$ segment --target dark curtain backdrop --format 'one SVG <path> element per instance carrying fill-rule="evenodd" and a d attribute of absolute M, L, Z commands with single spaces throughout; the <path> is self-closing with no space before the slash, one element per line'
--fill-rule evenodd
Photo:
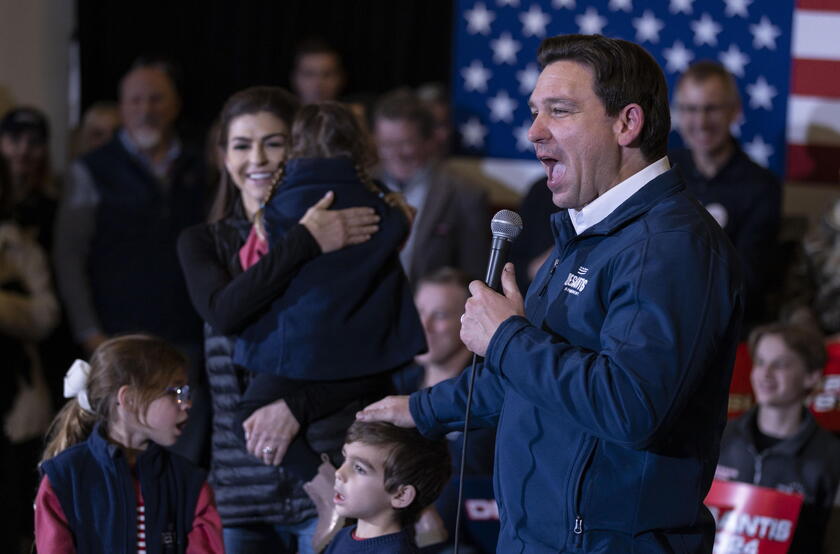
<path fill-rule="evenodd" d="M 348 77 L 345 94 L 381 93 L 401 85 L 415 86 L 430 81 L 449 83 L 454 0 L 255 0 L 251 1 L 193 0 L 118 2 L 107 0 L 77 0 L 81 74 L 82 109 L 97 100 L 115 99 L 118 80 L 138 55 L 151 53 L 171 58 L 181 67 L 184 104 L 181 121 L 195 138 L 207 128 L 228 96 L 239 89 L 258 84 L 288 86 L 295 45 L 301 40 L 313 36 L 324 38 L 342 53 Z"/>

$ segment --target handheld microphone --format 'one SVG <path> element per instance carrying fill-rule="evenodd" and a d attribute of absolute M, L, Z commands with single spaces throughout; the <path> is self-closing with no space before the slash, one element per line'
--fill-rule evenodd
<path fill-rule="evenodd" d="M 492 243 L 485 281 L 488 286 L 497 292 L 501 292 L 501 285 L 500 281 L 501 273 L 506 261 L 508 251 L 512 242 L 523 229 L 523 223 L 521 217 L 515 212 L 504 209 L 496 213 L 491 220 Z"/>
<path fill-rule="evenodd" d="M 504 267 L 510 245 L 523 229 L 523 223 L 521 217 L 515 212 L 504 209 L 496 213 L 491 220 L 492 243 L 485 281 L 488 286 L 497 292 L 501 292 L 501 273 Z M 465 470 L 465 463 L 469 434 L 471 402 L 476 374 L 477 355 L 473 354 L 468 389 L 464 419 L 462 448 L 459 471 L 456 520 L 454 538 L 454 554 L 459 554 L 459 544 L 461 515 L 463 510 L 463 489 Z"/>

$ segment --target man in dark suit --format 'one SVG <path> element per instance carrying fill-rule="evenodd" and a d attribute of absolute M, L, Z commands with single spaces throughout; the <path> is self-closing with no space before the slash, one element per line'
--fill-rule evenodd
<path fill-rule="evenodd" d="M 401 254 L 401 261 L 410 281 L 414 284 L 422 276 L 444 266 L 456 267 L 475 277 L 481 277 L 485 268 L 490 236 L 489 227 L 489 213 L 484 190 L 451 171 L 439 160 L 435 160 L 434 118 L 411 92 L 397 91 L 387 95 L 379 102 L 374 115 L 374 132 L 381 164 L 380 177 L 389 188 L 402 192 L 408 202 L 418 210 L 412 232 Z"/>

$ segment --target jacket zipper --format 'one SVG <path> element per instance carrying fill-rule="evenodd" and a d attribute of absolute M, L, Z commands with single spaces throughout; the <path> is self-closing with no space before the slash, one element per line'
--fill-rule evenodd
<path fill-rule="evenodd" d="M 543 296 L 547 290 L 549 284 L 560 262 L 560 257 L 555 258 L 551 268 L 550 269 L 543 286 L 539 292 L 538 296 Z"/>
<path fill-rule="evenodd" d="M 595 449 L 598 441 L 595 439 L 589 448 L 582 465 L 576 481 L 574 506 L 575 520 L 572 531 L 574 535 L 575 543 L 576 548 L 580 548 L 582 544 L 584 525 L 584 521 L 581 513 L 582 491 L 583 479 L 590 464 L 594 456 Z"/>
<path fill-rule="evenodd" d="M 755 457 L 754 467 L 753 484 L 758 485 L 760 484 L 762 476 L 764 455 L 763 453 L 758 453 Z"/>
<path fill-rule="evenodd" d="M 571 244 L 577 240 L 577 236 L 569 241 L 565 244 L 557 257 L 555 257 L 554 261 L 551 267 L 543 285 L 538 295 L 539 298 L 544 295 L 555 272 L 561 260 L 565 258 L 566 254 L 569 249 Z"/>

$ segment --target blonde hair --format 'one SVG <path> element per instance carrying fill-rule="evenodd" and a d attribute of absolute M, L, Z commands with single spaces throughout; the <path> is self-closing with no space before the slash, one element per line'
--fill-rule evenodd
<path fill-rule="evenodd" d="M 183 354 L 163 340 L 149 335 L 134 334 L 113 338 L 101 344 L 94 352 L 90 361 L 90 371 L 86 388 L 91 411 L 83 409 L 76 398 L 70 399 L 53 420 L 47 434 L 47 443 L 41 461 L 49 459 L 66 449 L 87 439 L 96 423 L 107 424 L 113 415 L 119 389 L 124 386 L 129 386 L 129 404 L 141 420 L 151 402 L 158 398 L 177 376 L 186 373 L 187 361 Z"/>

